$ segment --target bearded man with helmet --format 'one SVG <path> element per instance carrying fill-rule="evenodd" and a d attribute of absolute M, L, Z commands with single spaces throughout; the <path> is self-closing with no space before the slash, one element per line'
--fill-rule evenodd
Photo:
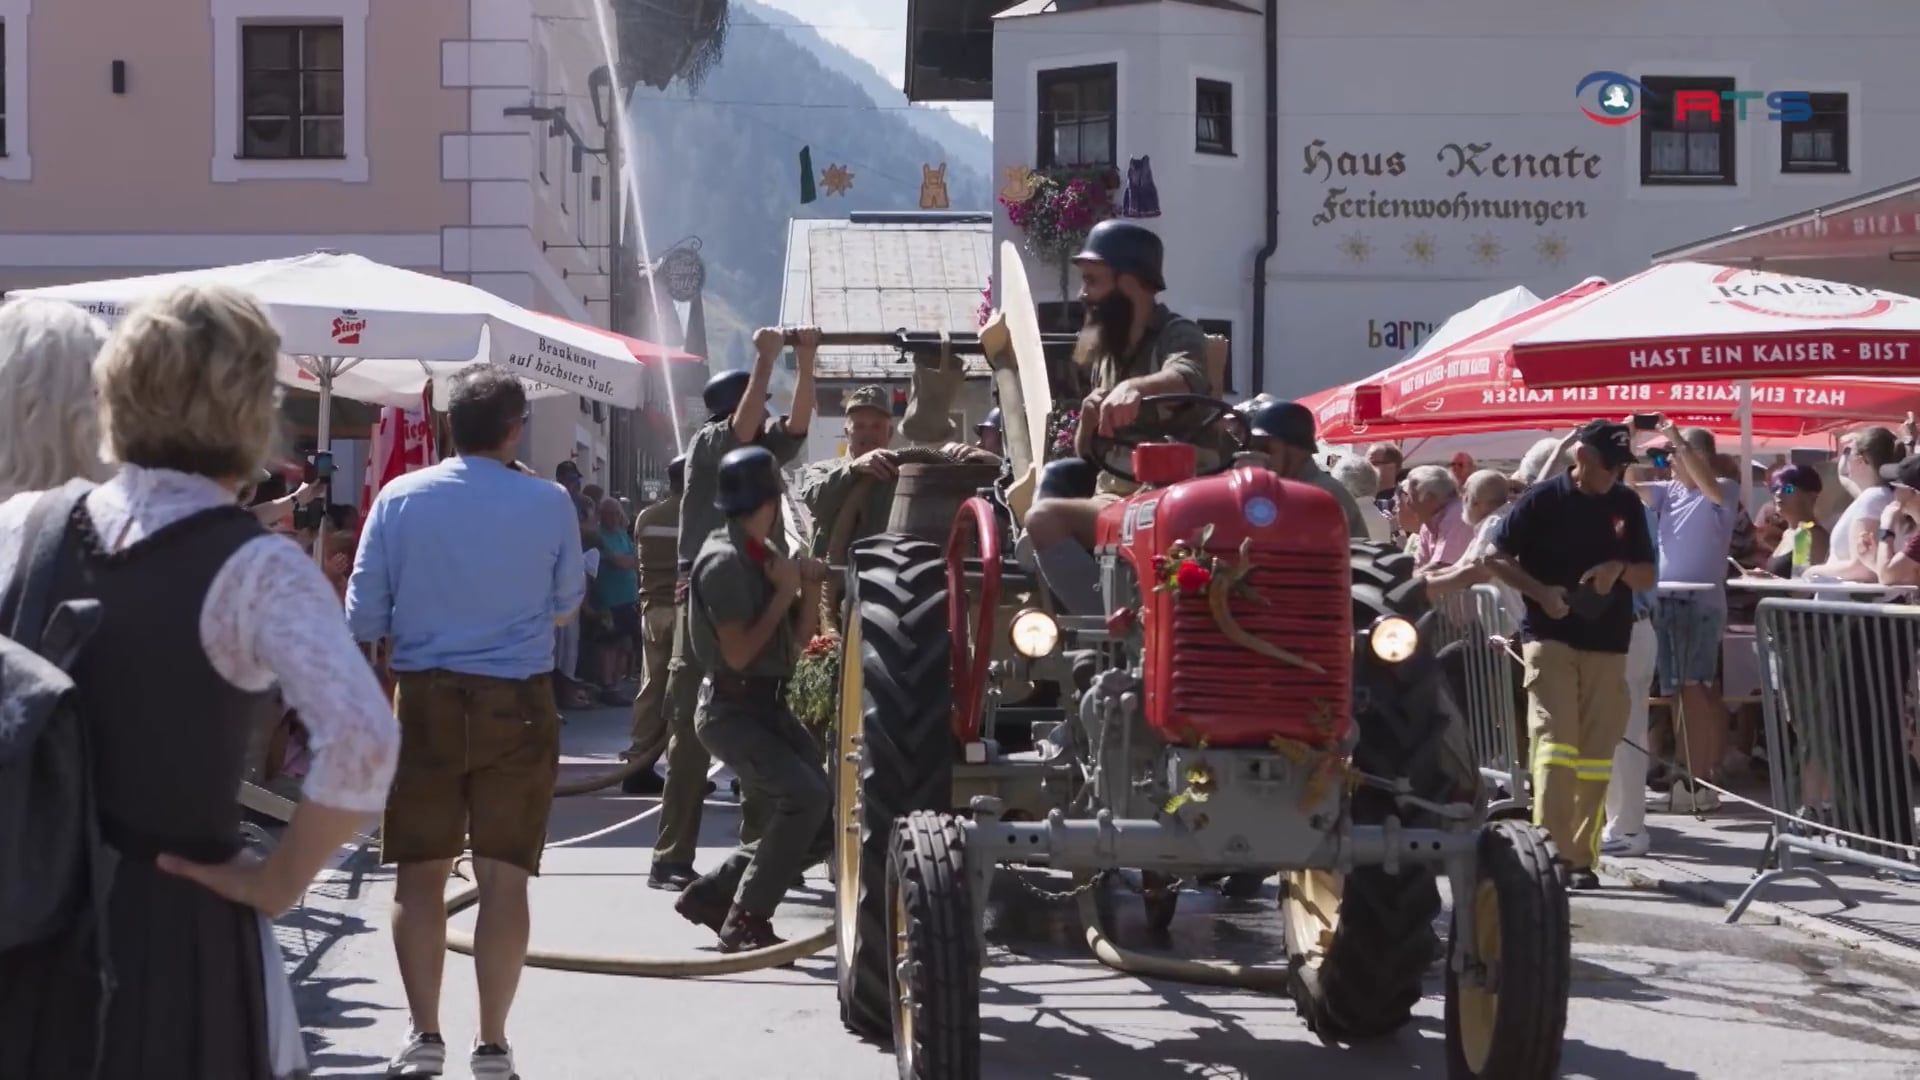
<path fill-rule="evenodd" d="M 1200 443 L 1206 415 L 1192 406 L 1142 408 L 1142 399 L 1165 394 L 1212 394 L 1207 369 L 1208 339 L 1197 323 L 1174 313 L 1157 298 L 1165 289 L 1163 243 L 1154 232 L 1134 222 L 1112 218 L 1095 226 L 1074 262 L 1080 271 L 1086 320 L 1075 360 L 1089 375 L 1093 389 L 1083 402 L 1075 435 L 1077 456 L 1093 459 L 1096 435 L 1145 441 L 1167 438 Z M 1099 509 L 1124 497 L 1138 486 L 1102 469 L 1089 490 L 1082 485 L 1090 469 L 1050 467 L 1025 522 L 1043 577 L 1067 610 L 1076 615 L 1099 615 L 1098 568 L 1090 552 Z M 1110 447 L 1102 451 L 1122 473 L 1130 468 L 1127 450 Z M 1202 468 L 1219 447 L 1202 446 Z"/>

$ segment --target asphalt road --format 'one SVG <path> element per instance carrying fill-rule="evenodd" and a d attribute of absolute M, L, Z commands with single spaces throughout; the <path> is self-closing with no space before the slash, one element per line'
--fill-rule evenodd
<path fill-rule="evenodd" d="M 1752 1080 L 1759 1077 L 1913 1080 L 1920 1077 L 1920 953 L 1912 966 L 1891 963 L 1774 926 L 1723 927 L 1715 910 L 1623 887 L 1575 899 L 1575 978 L 1562 1075 L 1593 1080 Z M 1414 1024 L 1392 1043 L 1359 1050 L 1326 1049 L 1307 1033 L 1286 999 L 1136 979 L 1107 970 L 1085 956 L 1072 907 L 1045 902 L 1007 879 L 996 890 L 990 962 L 983 987 L 984 1073 L 995 1080 L 1325 1077 L 1334 1080 L 1444 1076 L 1438 979 Z M 619 1080 L 644 1077 L 886 1080 L 897 1075 L 890 1053 L 847 1034 L 838 1022 L 830 954 L 788 971 L 672 982 L 534 970 L 525 975 L 511 1028 L 524 1079 Z M 408 1028 L 385 926 L 388 878 L 370 867 L 325 884 L 283 925 L 282 938 L 299 946 L 298 990 L 317 1077 L 377 1076 Z M 644 888 L 653 823 L 647 819 L 598 840 L 551 851 L 532 895 L 535 946 L 685 957 L 712 949 L 711 937 L 675 917 L 669 895 Z M 1265 962 L 1283 951 L 1271 900 L 1240 902 L 1189 892 L 1174 926 L 1175 949 L 1187 955 Z M 462 1077 L 476 1019 L 469 959 L 449 957 L 444 1018 L 455 1077 Z M 554 811 L 553 838 L 582 835 L 649 809 L 653 800 L 601 796 L 566 800 Z M 775 921 L 790 936 L 826 926 L 831 895 L 816 873 L 817 887 L 793 894 Z M 725 797 L 710 803 L 703 868 L 719 858 L 737 819 Z M 1116 898 L 1122 944 L 1147 947 L 1132 900 Z"/>

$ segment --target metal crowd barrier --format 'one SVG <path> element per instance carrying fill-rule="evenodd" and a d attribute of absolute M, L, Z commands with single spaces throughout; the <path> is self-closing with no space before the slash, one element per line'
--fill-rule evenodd
<path fill-rule="evenodd" d="M 1920 876 L 1920 846 L 1916 846 L 1916 809 L 1920 804 L 1920 734 L 1915 718 L 1920 702 L 1920 607 L 1768 598 L 1757 607 L 1756 632 L 1775 818 L 1769 841 L 1773 865 L 1755 878 L 1730 912 L 1729 921 L 1737 920 L 1764 887 L 1791 877 L 1810 880 L 1849 908 L 1858 903 L 1812 862 L 1837 861 L 1899 876 Z"/>
<path fill-rule="evenodd" d="M 1520 664 L 1507 642 L 1517 639 L 1518 625 L 1495 585 L 1482 585 L 1438 599 L 1423 626 L 1438 656 L 1467 725 L 1467 740 L 1483 779 L 1496 789 L 1488 809 L 1494 817 L 1526 816 L 1531 811 L 1527 751 L 1518 723 L 1517 695 L 1521 685 Z"/>

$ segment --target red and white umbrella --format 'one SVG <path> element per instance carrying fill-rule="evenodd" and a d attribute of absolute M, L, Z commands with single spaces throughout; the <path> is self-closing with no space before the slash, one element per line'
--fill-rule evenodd
<path fill-rule="evenodd" d="M 1773 380 L 1791 376 L 1920 376 L 1920 300 L 1878 289 L 1757 270 L 1678 261 L 1644 270 L 1533 326 L 1510 342 L 1511 361 L 1528 388 L 1576 387 L 1635 382 Z"/>
<path fill-rule="evenodd" d="M 1513 313 L 1461 339 L 1436 349 L 1425 350 L 1354 386 L 1354 419 L 1365 422 L 1387 419 L 1403 421 L 1434 409 L 1434 402 L 1459 393 L 1506 389 L 1513 382 L 1508 351 L 1517 338 L 1558 318 L 1609 287 L 1603 279 L 1590 278 L 1571 288 Z"/>

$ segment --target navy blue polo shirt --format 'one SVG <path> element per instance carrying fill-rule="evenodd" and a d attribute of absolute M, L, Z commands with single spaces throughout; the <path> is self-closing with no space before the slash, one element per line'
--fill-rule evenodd
<path fill-rule="evenodd" d="M 1649 563 L 1656 559 L 1643 502 L 1631 489 L 1618 483 L 1601 495 L 1580 492 L 1567 472 L 1527 489 L 1505 513 L 1493 539 L 1495 547 L 1543 585 L 1565 587 L 1573 610 L 1566 618 L 1550 619 L 1530 596 L 1525 600 L 1524 639 L 1532 641 L 1557 641 L 1584 651 L 1625 654 L 1629 651 L 1633 622 L 1633 594 L 1623 581 L 1602 599 L 1576 603 L 1580 580 L 1587 571 L 1606 562 Z"/>

